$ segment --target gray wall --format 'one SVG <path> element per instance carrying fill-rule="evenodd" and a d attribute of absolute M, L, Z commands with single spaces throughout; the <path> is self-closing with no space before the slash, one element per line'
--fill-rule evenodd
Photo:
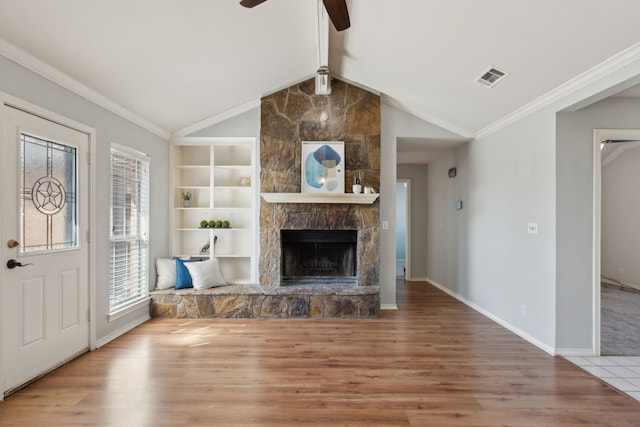
<path fill-rule="evenodd" d="M 594 220 L 593 211 L 594 178 L 593 163 L 593 130 L 597 128 L 602 129 L 640 129 L 640 101 L 632 98 L 611 98 L 596 103 L 579 111 L 559 113 L 557 119 L 558 183 L 558 251 L 557 276 L 559 321 L 557 328 L 557 346 L 562 349 L 590 349 L 593 345 L 593 256 L 592 252 Z"/>
<path fill-rule="evenodd" d="M 429 280 L 445 286 L 457 293 L 461 284 L 466 283 L 467 248 L 466 241 L 466 209 L 454 210 L 454 202 L 462 199 L 464 207 L 468 201 L 468 186 L 466 182 L 468 169 L 464 160 L 462 153 L 467 151 L 461 148 L 444 152 L 428 165 L 427 233 L 428 237 L 426 253 L 426 266 Z M 448 170 L 452 167 L 456 167 L 458 171 L 455 178 L 448 178 Z"/>
<path fill-rule="evenodd" d="M 95 243 L 96 311 L 95 315 L 97 340 L 117 334 L 119 330 L 149 314 L 147 307 L 111 322 L 107 320 L 108 306 L 109 272 L 109 229 L 110 215 L 109 211 L 110 159 L 110 144 L 114 142 L 148 154 L 151 158 L 150 175 L 151 196 L 150 203 L 151 214 L 150 223 L 150 257 L 151 267 L 149 284 L 152 289 L 155 283 L 155 272 L 154 261 L 156 257 L 167 257 L 169 253 L 169 223 L 168 219 L 169 205 L 168 143 L 161 138 L 16 64 L 0 56 L 0 91 L 4 92 L 28 102 L 96 129 L 96 151 L 93 155 L 96 181 L 96 191 L 94 195 L 96 223 L 92 225 L 96 235 Z"/>
<path fill-rule="evenodd" d="M 380 220 L 389 222 L 389 230 L 381 230 L 381 239 L 380 252 L 381 266 L 380 270 L 381 278 L 381 304 L 391 306 L 396 305 L 395 266 L 395 206 L 395 187 L 397 176 L 397 138 L 410 137 L 449 140 L 459 140 L 459 136 L 398 109 L 384 102 L 381 102 L 381 177 L 380 200 Z"/>
<path fill-rule="evenodd" d="M 410 228 L 411 232 L 410 239 L 410 270 L 406 280 L 426 280 L 428 276 L 427 272 L 428 234 L 427 230 L 428 220 L 428 169 L 427 165 L 397 165 L 397 179 L 407 179 L 411 181 L 410 190 Z"/>
<path fill-rule="evenodd" d="M 407 222 L 407 194 L 408 188 L 405 188 L 406 182 L 397 182 L 396 187 L 396 261 L 405 261 L 406 257 Z M 399 275 L 397 271 L 395 275 Z"/>
<path fill-rule="evenodd" d="M 640 83 L 640 61 L 636 54 L 633 60 L 627 60 L 619 68 L 599 78 L 594 78 L 545 110 L 553 112 L 564 111 L 557 116 L 556 154 L 556 196 L 557 200 L 556 227 L 556 350 L 562 354 L 592 354 L 597 349 L 593 326 L 594 322 L 593 263 L 593 176 L 593 129 L 604 128 L 638 129 L 637 108 L 627 109 L 625 104 L 635 104 L 634 100 L 609 100 L 599 105 L 594 104 L 619 91 Z M 593 104 L 593 109 L 579 110 Z"/>
<path fill-rule="evenodd" d="M 601 215 L 601 271 L 602 275 L 624 283 L 640 287 L 640 191 L 640 147 L 625 149 L 621 145 L 615 144 L 624 151 L 609 163 L 602 166 Z M 637 126 L 640 128 L 640 119 Z"/>
<path fill-rule="evenodd" d="M 475 140 L 454 152 L 445 153 L 429 166 L 429 235 L 432 242 L 428 252 L 429 277 L 471 304 L 547 350 L 552 351 L 554 345 L 555 305 L 555 193 L 554 124 L 548 115 L 535 114 L 481 140 Z M 527 223 L 539 223 L 539 234 L 530 236 L 527 232 Z M 457 176 L 451 180 L 447 175 L 447 168 L 457 166 Z M 463 202 L 463 210 L 454 210 L 454 202 L 459 199 Z M 438 247 L 444 250 L 440 253 L 436 252 Z"/>
<path fill-rule="evenodd" d="M 594 128 L 639 128 L 637 108 L 628 109 L 630 100 L 607 101 L 580 111 L 616 92 L 640 83 L 640 60 L 636 59 L 574 82 L 571 90 L 563 89 L 538 102 L 549 104 L 532 113 L 517 112 L 521 115 L 510 124 L 453 152 L 445 153 L 429 166 L 429 277 L 472 306 L 547 351 L 586 355 L 593 348 L 593 300 L 592 283 L 593 261 L 593 173 L 592 144 Z M 456 182 L 447 183 L 445 170 L 455 164 L 459 170 Z M 459 196 L 465 203 L 463 211 L 452 213 L 450 205 Z M 527 225 L 531 221 L 539 224 L 539 235 L 527 235 Z"/>

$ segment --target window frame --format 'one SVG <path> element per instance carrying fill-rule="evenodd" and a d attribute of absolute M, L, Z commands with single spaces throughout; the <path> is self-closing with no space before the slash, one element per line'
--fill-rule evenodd
<path fill-rule="evenodd" d="M 149 251 L 150 185 L 150 157 L 146 154 L 112 142 L 110 150 L 110 187 L 109 272 L 108 315 L 109 321 L 115 320 L 149 304 Z M 125 179 L 127 174 L 133 174 L 134 178 L 129 180 Z M 117 199 L 126 200 L 121 204 L 113 203 Z M 123 264 L 125 268 L 124 276 L 122 272 Z M 134 205 L 138 209 L 131 209 Z M 118 211 L 124 214 L 119 216 Z M 115 178 L 120 178 L 119 183 Z M 128 295 L 123 298 L 123 293 Z M 123 254 L 129 255 L 123 258 Z M 132 204 L 133 199 L 136 203 Z"/>

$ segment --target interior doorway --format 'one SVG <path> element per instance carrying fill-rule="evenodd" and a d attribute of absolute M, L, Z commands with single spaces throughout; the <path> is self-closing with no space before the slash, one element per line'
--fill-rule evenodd
<path fill-rule="evenodd" d="M 411 278 L 411 253 L 410 249 L 411 231 L 410 204 L 410 179 L 398 179 L 396 183 L 396 277 L 403 278 Z"/>
<path fill-rule="evenodd" d="M 640 197 L 635 190 L 640 182 L 640 131 L 628 130 L 596 130 L 594 146 L 594 186 L 595 190 L 594 209 L 594 354 L 605 356 L 640 356 L 640 265 L 639 261 L 640 245 L 640 229 L 637 219 L 640 215 Z"/>

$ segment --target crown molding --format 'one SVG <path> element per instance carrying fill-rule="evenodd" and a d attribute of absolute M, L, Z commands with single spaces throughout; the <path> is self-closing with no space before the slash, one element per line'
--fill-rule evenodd
<path fill-rule="evenodd" d="M 0 55 L 37 74 L 70 91 L 92 102 L 158 136 L 165 140 L 169 140 L 171 136 L 170 132 L 152 123 L 123 107 L 94 90 L 79 82 L 63 72 L 26 52 L 2 38 L 0 38 Z"/>
<path fill-rule="evenodd" d="M 477 132 L 475 136 L 477 140 L 484 138 L 522 119 L 527 116 L 552 104 L 578 90 L 588 86 L 624 67 L 640 60 L 640 42 L 639 42 L 613 56 L 538 98 L 502 118 Z"/>

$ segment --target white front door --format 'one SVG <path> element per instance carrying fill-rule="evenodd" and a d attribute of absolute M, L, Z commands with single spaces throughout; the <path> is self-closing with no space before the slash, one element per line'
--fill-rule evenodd
<path fill-rule="evenodd" d="M 87 240 L 89 213 L 88 135 L 5 105 L 2 114 L 2 237 L 2 306 L 3 390 L 5 394 L 89 349 L 89 249 Z"/>

